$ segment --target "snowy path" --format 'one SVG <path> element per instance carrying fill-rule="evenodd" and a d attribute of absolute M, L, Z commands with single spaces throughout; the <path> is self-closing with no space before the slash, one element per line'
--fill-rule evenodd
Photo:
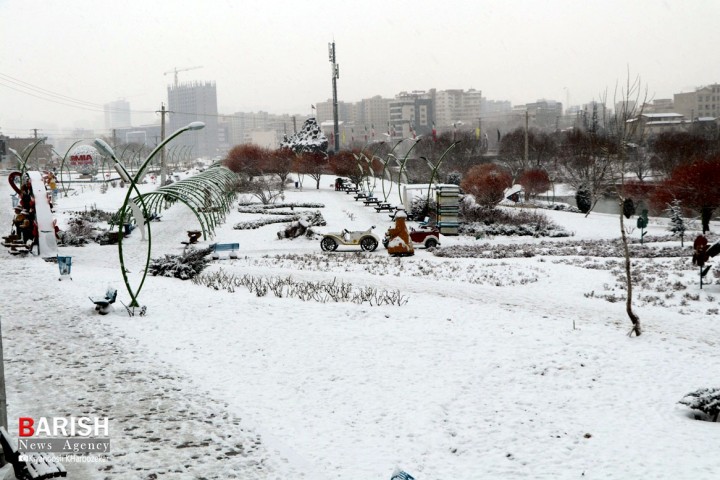
<path fill-rule="evenodd" d="M 261 436 L 247 428 L 240 417 L 228 413 L 226 404 L 213 399 L 168 364 L 160 362 L 137 341 L 119 332 L 95 312 L 85 293 L 99 291 L 104 287 L 93 287 L 74 270 L 76 280 L 57 281 L 57 265 L 32 257 L 24 258 L 3 256 L 0 277 L 2 287 L 2 328 L 8 403 L 8 416 L 12 436 L 17 436 L 17 418 L 21 416 L 108 416 L 110 421 L 111 451 L 108 464 L 65 463 L 71 478 L 78 480 L 108 478 L 155 478 L 163 475 L 173 479 L 216 478 L 266 479 L 284 477 L 307 478 L 275 452 L 268 451 Z M 0 209 L 0 224 L 7 225 L 10 219 L 5 209 Z"/>

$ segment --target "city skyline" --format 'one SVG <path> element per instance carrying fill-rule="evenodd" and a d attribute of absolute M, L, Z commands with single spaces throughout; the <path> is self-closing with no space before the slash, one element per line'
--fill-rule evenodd
<path fill-rule="evenodd" d="M 122 99 L 130 103 L 133 125 L 156 123 L 161 102 L 167 102 L 167 86 L 173 83 L 176 68 L 180 82 L 216 82 L 219 113 L 265 111 L 273 114 L 310 115 L 310 105 L 332 98 L 327 44 L 335 40 L 340 71 L 338 83 L 339 101 L 353 102 L 379 95 L 387 99 L 402 91 L 421 90 L 478 89 L 490 100 L 509 100 L 514 106 L 545 98 L 572 105 L 596 101 L 607 89 L 610 104 L 616 83 L 639 74 L 651 99 L 665 98 L 719 81 L 720 67 L 712 62 L 713 46 L 720 36 L 712 21 L 720 11 L 720 3 L 708 1 L 575 2 L 560 0 L 542 2 L 516 1 L 504 6 L 489 2 L 380 2 L 369 0 L 360 5 L 328 5 L 318 2 L 297 3 L 277 0 L 269 3 L 217 1 L 204 3 L 181 1 L 125 2 L 121 8 L 108 1 L 71 0 L 62 4 L 0 0 L 0 14 L 3 24 L 0 54 L 0 131 L 7 136 L 28 135 L 33 127 L 52 135 L 77 128 L 103 129 L 103 105 Z"/>

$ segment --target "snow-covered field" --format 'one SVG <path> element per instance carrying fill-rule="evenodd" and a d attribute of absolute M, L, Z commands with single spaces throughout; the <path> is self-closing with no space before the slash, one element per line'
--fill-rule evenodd
<path fill-rule="evenodd" d="M 710 273 L 702 291 L 690 260 L 695 232 L 689 234 L 684 257 L 635 259 L 637 278 L 635 309 L 644 324 L 643 336 L 628 338 L 630 327 L 623 302 L 606 299 L 624 293 L 617 285 L 618 259 L 546 254 L 515 258 L 442 258 L 420 249 L 410 258 L 390 258 L 382 247 L 370 254 L 352 250 L 321 253 L 318 239 L 277 240 L 278 224 L 251 230 L 233 230 L 233 225 L 259 216 L 232 211 L 212 241 L 240 243 L 239 258 L 214 261 L 206 271 L 311 281 L 339 281 L 397 291 L 408 300 L 403 306 L 316 302 L 256 295 L 241 287 L 230 293 L 171 278 L 148 277 L 139 298 L 149 314 L 130 318 L 119 302 L 108 316 L 99 316 L 87 296 L 101 296 L 109 285 L 119 289 L 118 300 L 129 303 L 120 272 L 116 246 L 60 247 L 60 254 L 73 257 L 72 280 L 58 281 L 57 266 L 35 257 L 20 258 L 0 252 L 0 296 L 10 432 L 16 437 L 18 416 L 109 416 L 112 451 L 106 464 L 66 463 L 73 479 L 227 478 L 388 479 L 397 466 L 420 480 L 511 478 L 713 479 L 720 477 L 719 425 L 698 420 L 677 401 L 694 389 L 719 386 L 720 281 Z M 288 190 L 285 202 L 321 202 L 328 231 L 375 227 L 380 236 L 390 224 L 387 213 L 378 213 L 332 188 L 327 177 L 318 189 Z M 576 235 L 553 243 L 619 238 L 618 216 L 544 211 L 548 217 Z M 197 227 L 189 210 L 176 205 L 152 225 L 152 257 L 181 252 L 187 231 Z M 62 229 L 74 211 L 95 207 L 115 212 L 126 191 L 112 187 L 103 195 L 97 185 L 58 200 L 56 208 Z M 123 242 L 131 283 L 139 283 L 146 246 L 136 231 Z M 519 249 L 529 249 L 541 239 L 442 237 L 443 246 L 517 244 Z M 4 176 L 0 184 L 0 224 L 11 230 L 10 187 Z M 649 236 L 667 236 L 666 219 L 650 218 Z M 679 246 L 679 240 L 642 247 Z M 712 223 L 711 243 L 720 225 Z"/>

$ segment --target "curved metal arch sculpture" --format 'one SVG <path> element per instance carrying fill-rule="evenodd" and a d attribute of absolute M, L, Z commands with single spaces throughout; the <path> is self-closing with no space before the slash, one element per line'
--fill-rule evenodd
<path fill-rule="evenodd" d="M 144 202 L 149 211 L 158 213 L 167 208 L 166 203 L 179 201 L 187 206 L 197 218 L 201 228 L 204 239 L 214 235 L 215 227 L 221 223 L 230 209 L 235 197 L 234 187 L 236 179 L 236 174 L 223 166 L 215 165 L 204 172 L 162 187 L 154 191 L 142 194 L 133 198 L 133 203 Z M 128 214 L 130 206 L 126 205 L 123 209 L 124 216 Z M 210 195 L 211 208 L 207 206 L 208 200 L 206 194 Z"/>

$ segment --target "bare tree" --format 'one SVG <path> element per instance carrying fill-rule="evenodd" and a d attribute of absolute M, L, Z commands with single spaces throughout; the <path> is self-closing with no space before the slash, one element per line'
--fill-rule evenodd
<path fill-rule="evenodd" d="M 282 185 L 277 181 L 273 181 L 271 177 L 263 175 L 250 178 L 243 176 L 238 176 L 237 191 L 241 193 L 246 193 L 258 199 L 261 203 L 266 205 L 272 203 L 283 194 Z"/>
<path fill-rule="evenodd" d="M 619 203 L 622 207 L 626 199 L 625 194 L 625 178 L 628 154 L 632 147 L 642 141 L 638 136 L 638 121 L 647 100 L 647 87 L 643 88 L 639 75 L 633 81 L 628 73 L 625 86 L 615 88 L 615 105 L 622 105 L 615 113 L 609 124 L 610 136 L 613 140 L 615 154 L 618 160 L 613 166 L 614 184 Z M 623 246 L 626 281 L 626 312 L 632 324 L 629 334 L 641 335 L 642 330 L 639 316 L 632 310 L 632 298 L 633 284 L 631 262 L 626 231 L 624 223 L 624 216 L 621 208 L 619 213 L 621 237 Z"/>
<path fill-rule="evenodd" d="M 590 200 L 589 208 L 583 211 L 588 215 L 593 210 L 599 199 L 612 191 L 612 170 L 611 166 L 616 152 L 615 143 L 605 132 L 588 131 L 580 129 L 574 129 L 570 132 L 565 132 L 559 158 L 558 167 L 565 181 L 576 189 L 588 193 Z"/>

